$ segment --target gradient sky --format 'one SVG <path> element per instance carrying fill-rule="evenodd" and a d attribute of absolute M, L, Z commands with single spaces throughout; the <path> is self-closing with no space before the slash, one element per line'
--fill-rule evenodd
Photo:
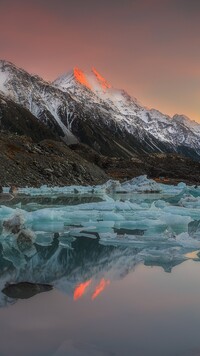
<path fill-rule="evenodd" d="M 48 80 L 53 80 L 59 75 L 78 65 L 83 71 L 95 66 L 99 71 L 113 86 L 126 89 L 130 94 L 136 97 L 145 105 L 159 109 L 168 114 L 183 113 L 200 122 L 200 0 L 57 0 L 0 0 L 0 58 L 8 60 L 32 73 L 36 73 Z"/>

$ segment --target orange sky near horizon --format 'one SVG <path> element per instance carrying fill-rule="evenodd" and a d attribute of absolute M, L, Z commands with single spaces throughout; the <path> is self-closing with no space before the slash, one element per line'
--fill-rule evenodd
<path fill-rule="evenodd" d="M 196 0 L 100 0 L 75 0 L 71 1 L 61 0 L 0 0 L 0 59 L 6 59 L 32 73 L 38 74 L 46 80 L 52 81 L 61 74 L 76 66 L 84 70 L 94 66 L 114 87 L 125 89 L 129 94 L 135 97 L 146 106 L 155 108 L 171 116 L 177 113 L 184 114 L 195 120 L 200 122 L 200 107 L 199 103 L 200 91 L 200 20 L 200 2 Z"/>

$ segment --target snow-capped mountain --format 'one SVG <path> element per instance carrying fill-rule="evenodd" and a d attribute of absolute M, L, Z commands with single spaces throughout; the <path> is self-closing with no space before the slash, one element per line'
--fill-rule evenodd
<path fill-rule="evenodd" d="M 37 76 L 31 75 L 6 61 L 0 61 L 0 92 L 7 96 L 28 110 L 41 121 L 50 127 L 53 131 L 64 139 L 66 143 L 73 144 L 79 141 L 87 144 L 102 154 L 113 156 L 131 156 L 136 153 L 155 152 L 173 152 L 200 159 L 200 125 L 182 115 L 176 115 L 172 118 L 154 109 L 149 109 L 141 105 L 136 99 L 131 97 L 123 90 L 114 89 L 93 67 L 88 74 L 76 67 L 68 73 L 61 76 L 52 83 L 48 83 Z"/>
<path fill-rule="evenodd" d="M 71 143 L 77 142 L 77 140 L 70 131 L 70 124 L 69 122 L 65 125 L 62 121 L 58 112 L 58 108 L 62 106 L 66 109 L 65 115 L 67 121 L 70 115 L 70 110 L 69 108 L 71 103 L 70 98 L 67 94 L 62 94 L 60 90 L 57 90 L 37 76 L 33 76 L 21 69 L 6 61 L 0 61 L 0 90 L 3 94 L 30 111 L 30 112 L 42 122 L 46 124 L 56 133 L 63 138 L 66 142 Z"/>
<path fill-rule="evenodd" d="M 199 155 L 199 143 L 200 125 L 183 115 L 176 115 L 172 118 L 154 109 L 149 109 L 141 105 L 135 98 L 131 98 L 124 90 L 118 90 L 114 88 L 93 68 L 89 74 L 83 72 L 76 67 L 74 70 L 58 78 L 53 84 L 64 92 L 68 92 L 83 104 L 87 105 L 89 107 L 95 103 L 96 105 L 107 106 L 113 111 L 112 117 L 120 127 L 123 132 L 124 130 L 133 135 L 138 134 L 138 136 L 141 140 L 148 137 L 151 142 L 149 142 L 152 150 L 160 151 L 164 150 L 159 144 L 155 146 L 154 139 L 158 140 L 165 145 L 170 145 L 172 150 L 181 151 L 182 146 L 190 147 L 196 149 Z"/>
<path fill-rule="evenodd" d="M 59 136 L 53 133 L 52 130 L 36 118 L 31 112 L 15 102 L 6 96 L 0 93 L 0 130 L 11 133 L 16 133 L 20 135 L 25 135 L 32 139 L 35 142 L 39 142 L 45 139 L 51 139 L 55 141 L 59 141 L 60 140 Z"/>

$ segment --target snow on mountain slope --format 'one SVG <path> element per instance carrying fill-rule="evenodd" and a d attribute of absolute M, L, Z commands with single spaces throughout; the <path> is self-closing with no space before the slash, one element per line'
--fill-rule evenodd
<path fill-rule="evenodd" d="M 193 120 L 190 120 L 187 116 L 183 115 L 179 115 L 177 114 L 173 116 L 172 121 L 187 127 L 192 131 L 198 133 L 196 134 L 200 134 L 200 124 L 199 124 Z"/>
<path fill-rule="evenodd" d="M 102 103 L 104 102 L 109 105 L 113 109 L 125 115 L 130 114 L 135 115 L 139 109 L 143 109 L 139 104 L 135 98 L 133 99 L 123 90 L 119 90 L 114 88 L 99 74 L 95 68 L 92 68 L 91 72 L 85 73 L 81 70 L 76 67 L 68 73 L 63 75 L 54 81 L 53 85 L 59 88 L 65 92 L 67 91 L 76 96 L 78 100 L 82 102 L 87 98 L 94 96 L 94 100 L 98 103 Z M 85 91 L 85 93 L 82 92 Z"/>
<path fill-rule="evenodd" d="M 6 82 L 8 78 L 8 75 L 6 73 L 2 72 L 1 71 L 0 80 L 0 91 L 4 92 L 5 93 L 7 92 L 6 87 Z"/>
<path fill-rule="evenodd" d="M 58 114 L 58 108 L 67 102 L 66 95 L 62 94 L 60 91 L 52 90 L 50 85 L 37 76 L 33 76 L 21 69 L 6 61 L 0 61 L 0 91 L 9 97 L 14 101 L 30 111 L 35 116 L 50 127 L 55 132 L 61 136 L 69 143 L 75 143 L 78 141 L 68 128 L 62 121 Z M 70 108 L 67 114 L 70 115 Z"/>
<path fill-rule="evenodd" d="M 21 135 L 25 135 L 31 138 L 35 142 L 39 142 L 45 139 L 50 139 L 54 140 L 59 141 L 59 136 L 53 133 L 51 129 L 45 125 L 34 116 L 31 112 L 20 105 L 16 103 L 6 96 L 0 93 L 0 130 L 4 130 L 4 133 L 8 132 L 9 133 Z"/>
<path fill-rule="evenodd" d="M 121 126 L 122 130 L 126 130 L 131 134 L 137 133 L 141 139 L 143 135 L 150 135 L 160 141 L 175 147 L 184 145 L 193 147 L 199 153 L 199 145 L 200 125 L 197 123 L 184 116 L 176 115 L 172 118 L 154 109 L 148 109 L 140 104 L 135 98 L 131 98 L 124 90 L 119 90 L 114 88 L 93 68 L 89 73 L 85 73 L 76 67 L 74 70 L 69 73 L 62 76 L 53 82 L 53 85 L 59 88 L 65 92 L 68 92 L 75 96 L 77 101 L 78 100 L 89 107 L 95 103 L 100 105 L 104 108 L 105 104 L 113 111 L 112 116 L 117 123 Z"/>
<path fill-rule="evenodd" d="M 32 75 L 6 61 L 0 61 L 0 91 L 17 103 L 23 106 L 65 140 L 69 145 L 80 141 L 87 144 L 99 152 L 108 155 L 130 155 L 140 152 L 174 152 L 183 154 L 190 157 L 200 159 L 200 125 L 181 115 L 176 115 L 172 118 L 154 109 L 149 109 L 141 105 L 136 99 L 131 97 L 123 90 L 113 88 L 109 82 L 93 68 L 88 74 L 76 67 L 68 73 L 61 76 L 52 83 L 48 83 L 37 76 Z"/>

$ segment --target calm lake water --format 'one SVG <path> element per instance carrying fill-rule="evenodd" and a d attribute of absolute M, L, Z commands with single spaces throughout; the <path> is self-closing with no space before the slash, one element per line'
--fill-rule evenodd
<path fill-rule="evenodd" d="M 199 337 L 200 323 L 200 263 L 192 261 L 187 261 L 173 268 L 171 273 L 165 272 L 162 267 L 145 266 L 141 263 L 132 269 L 127 262 L 127 250 L 124 251 L 126 268 L 121 275 L 121 269 L 116 261 L 116 251 L 102 246 L 98 247 L 98 243 L 93 239 L 91 244 L 86 238 L 85 245 L 82 240 L 76 247 L 76 252 L 69 266 L 66 262 L 69 251 L 65 249 L 60 249 L 60 256 L 48 268 L 42 277 L 43 264 L 47 264 L 51 254 L 56 252 L 52 251 L 45 255 L 45 249 L 38 251 L 38 261 L 33 263 L 33 267 L 28 266 L 29 271 L 23 271 L 20 276 L 4 264 L 2 268 L 12 275 L 11 281 L 26 281 L 32 268 L 32 274 L 31 281 L 36 282 L 54 282 L 54 290 L 35 295 L 31 298 L 14 300 L 5 296 L 1 299 L 0 320 L 0 355 L 128 355 L 142 356 L 149 355 L 167 356 L 184 355 L 200 355 L 200 341 Z M 82 284 L 75 282 L 77 278 L 82 280 Z M 123 257 L 123 250 L 121 250 L 119 259 Z M 1 267 L 3 262 L 1 258 Z"/>
<path fill-rule="evenodd" d="M 38 197 L 34 190 L 29 196 L 18 195 L 13 201 L 1 199 L 0 212 L 0 356 L 104 356 L 108 355 L 125 356 L 200 356 L 200 197 L 200 189 L 180 185 L 176 187 L 161 186 L 161 192 L 154 194 L 117 194 L 113 197 L 106 195 L 99 187 L 96 196 L 93 190 L 86 196 L 57 191 L 53 196 L 45 188 L 42 196 Z"/>

